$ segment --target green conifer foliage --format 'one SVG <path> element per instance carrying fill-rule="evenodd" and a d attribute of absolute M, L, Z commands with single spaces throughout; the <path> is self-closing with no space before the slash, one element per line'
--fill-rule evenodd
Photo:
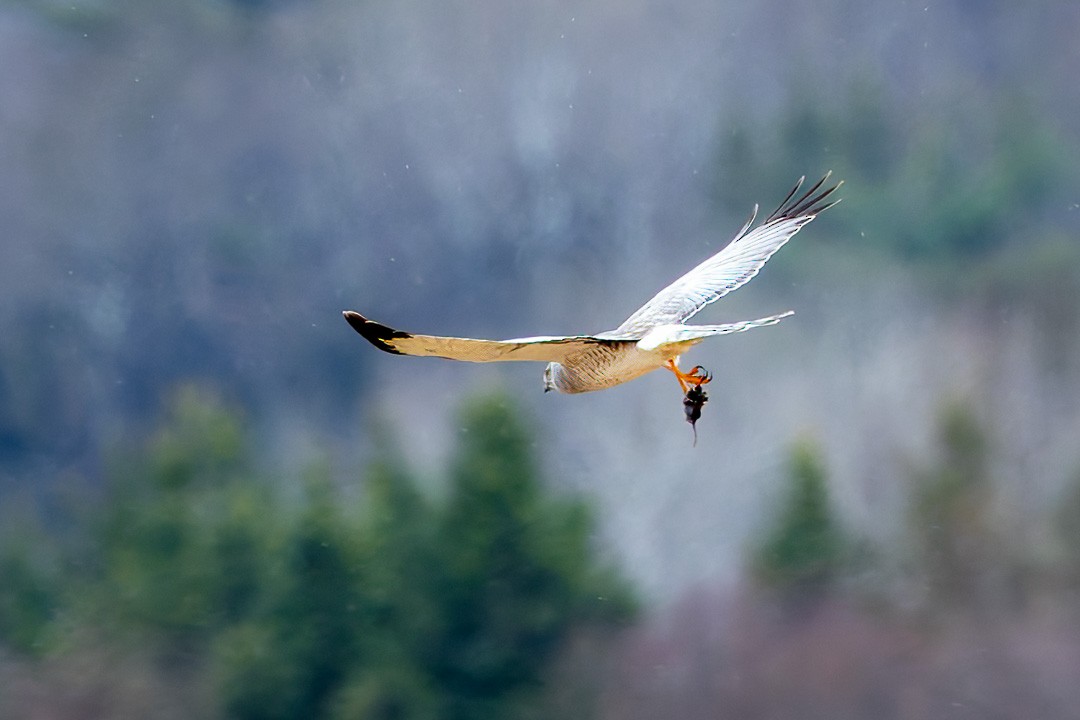
<path fill-rule="evenodd" d="M 762 584 L 792 598 L 813 596 L 826 589 L 839 570 L 844 552 L 843 537 L 830 510 L 825 469 L 818 448 L 808 441 L 802 441 L 793 448 L 790 461 L 787 495 L 775 524 L 758 550 L 754 565 L 755 574 Z"/>
<path fill-rule="evenodd" d="M 167 425 L 150 439 L 144 452 L 114 467 L 102 504 L 84 507 L 86 536 L 75 556 L 51 564 L 76 566 L 79 572 L 41 574 L 26 546 L 0 544 L 0 569 L 12 583 L 0 592 L 0 650 L 84 651 L 83 642 L 100 652 L 146 658 L 148 673 L 207 692 L 224 717 L 246 720 L 298 718 L 365 718 L 395 720 L 510 718 L 536 711 L 552 663 L 575 631 L 612 625 L 633 609 L 629 591 L 610 569 L 596 561 L 592 520 L 581 501 L 553 496 L 541 484 L 531 433 L 508 398 L 491 396 L 469 404 L 461 417 L 462 437 L 443 492 L 431 497 L 420 491 L 398 455 L 385 449 L 365 473 L 361 498 L 336 485 L 324 467 L 310 471 L 298 500 L 260 476 L 241 421 L 212 396 L 187 388 L 176 395 Z M 40 643 L 50 633 L 68 638 L 55 648 Z"/>
<path fill-rule="evenodd" d="M 463 412 L 461 446 L 451 475 L 451 493 L 440 523 L 442 557 L 439 594 L 445 604 L 431 665 L 432 676 L 451 698 L 444 717 L 466 720 L 506 717 L 516 696 L 536 686 L 546 664 L 574 626 L 591 618 L 616 619 L 630 608 L 626 592 L 595 566 L 590 550 L 591 521 L 582 503 L 547 498 L 535 477 L 534 442 L 508 399 L 496 396 L 471 403 Z"/>
<path fill-rule="evenodd" d="M 958 606 L 978 606 L 995 594 L 989 590 L 1000 580 L 991 566 L 1003 566 L 1007 558 L 995 549 L 997 542 L 990 518 L 992 491 L 989 473 L 989 439 L 969 404 L 953 400 L 942 407 L 939 423 L 939 458 L 918 475 L 912 517 L 919 566 L 924 574 L 930 596 L 939 609 L 954 609 Z"/>

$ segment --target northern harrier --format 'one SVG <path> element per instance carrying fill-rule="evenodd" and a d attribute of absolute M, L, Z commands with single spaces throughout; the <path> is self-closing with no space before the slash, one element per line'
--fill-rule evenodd
<path fill-rule="evenodd" d="M 616 329 L 592 335 L 531 337 L 506 340 L 491 340 L 417 335 L 394 329 L 368 319 L 353 311 L 344 311 L 344 317 L 353 328 L 376 347 L 392 354 L 438 357 L 469 362 L 523 361 L 548 362 L 544 375 L 545 391 L 555 390 L 565 393 L 579 393 L 610 388 L 662 367 L 672 371 L 685 395 L 687 419 L 694 423 L 706 398 L 701 386 L 712 379 L 699 365 L 684 373 L 678 365 L 680 355 L 706 338 L 773 324 L 791 315 L 791 311 L 755 320 L 715 325 L 686 325 L 686 321 L 702 309 L 753 278 L 770 257 L 800 229 L 839 200 L 825 202 L 841 183 L 825 190 L 820 190 L 831 174 L 827 174 L 805 193 L 795 198 L 805 179 L 801 178 L 777 209 L 751 230 L 759 208 L 729 244 L 654 296 Z"/>

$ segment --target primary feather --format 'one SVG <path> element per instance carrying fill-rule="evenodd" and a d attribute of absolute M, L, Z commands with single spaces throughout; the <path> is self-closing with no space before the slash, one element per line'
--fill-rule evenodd
<path fill-rule="evenodd" d="M 793 199 L 806 178 L 801 178 L 782 203 L 759 225 L 750 231 L 757 214 L 757 206 L 748 222 L 726 247 L 691 270 L 662 290 L 635 312 L 614 331 L 614 335 L 640 335 L 658 325 L 683 323 L 702 309 L 752 279 L 771 256 L 804 226 L 839 200 L 822 204 L 842 183 L 814 195 L 832 174 L 828 173 L 799 198 Z"/>
<path fill-rule="evenodd" d="M 609 347 L 637 341 L 589 336 L 546 336 L 498 340 L 419 335 L 397 330 L 368 319 L 353 311 L 343 311 L 344 318 L 363 337 L 380 349 L 393 354 L 434 357 L 471 362 L 526 361 L 563 362 L 598 346 Z"/>

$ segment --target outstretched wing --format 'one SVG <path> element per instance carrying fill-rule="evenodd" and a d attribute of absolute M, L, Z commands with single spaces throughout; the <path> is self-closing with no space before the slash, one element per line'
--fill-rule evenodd
<path fill-rule="evenodd" d="M 793 315 L 795 311 L 788 311 L 783 313 L 759 319 L 716 325 L 693 325 L 675 324 L 658 326 L 649 331 L 638 344 L 639 349 L 646 351 L 654 349 L 663 345 L 701 339 L 714 336 L 742 332 L 753 328 L 774 325 L 781 320 Z"/>
<path fill-rule="evenodd" d="M 549 336 L 499 340 L 491 340 L 417 335 L 393 329 L 368 319 L 353 311 L 344 311 L 343 315 L 349 324 L 362 336 L 379 349 L 394 354 L 435 357 L 472 362 L 525 361 L 563 362 L 569 357 L 600 345 L 610 347 L 630 343 L 637 343 L 637 339 L 601 338 L 590 336 Z"/>
<path fill-rule="evenodd" d="M 750 230 L 758 211 L 757 205 L 750 219 L 736 236 L 723 250 L 706 260 L 661 291 L 620 325 L 614 332 L 623 336 L 641 335 L 657 325 L 682 323 L 702 309 L 753 278 L 770 257 L 801 228 L 838 201 L 824 202 L 842 183 L 817 193 L 830 176 L 831 171 L 799 198 L 794 199 L 806 177 L 801 178 L 777 209 L 755 228 Z"/>

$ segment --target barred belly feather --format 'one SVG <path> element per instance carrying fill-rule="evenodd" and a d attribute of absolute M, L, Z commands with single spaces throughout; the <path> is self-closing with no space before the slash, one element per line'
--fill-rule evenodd
<path fill-rule="evenodd" d="M 555 381 L 560 393 L 581 393 L 604 389 L 623 383 L 641 376 L 662 366 L 664 359 L 658 360 L 658 356 L 673 356 L 679 353 L 665 347 L 666 351 L 643 353 L 632 344 L 617 346 L 597 346 L 556 365 Z"/>

